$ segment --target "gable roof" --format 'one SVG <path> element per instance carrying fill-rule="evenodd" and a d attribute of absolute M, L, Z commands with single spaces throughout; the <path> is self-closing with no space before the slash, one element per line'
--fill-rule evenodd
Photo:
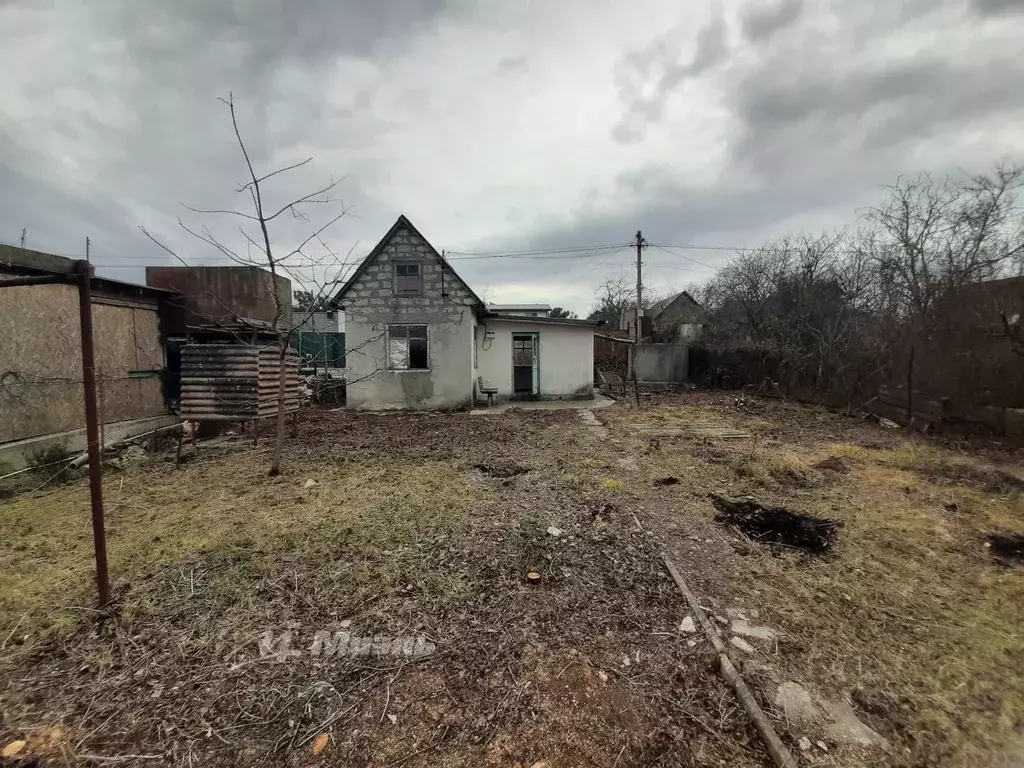
<path fill-rule="evenodd" d="M 646 314 L 655 317 L 659 315 L 678 299 L 685 297 L 697 307 L 703 310 L 703 307 L 684 290 L 679 293 L 672 295 L 653 304 L 646 310 Z"/>
<path fill-rule="evenodd" d="M 400 229 L 405 228 L 417 236 L 426 244 L 442 266 L 446 270 L 459 281 L 476 302 L 482 307 L 486 306 L 484 302 L 472 289 L 455 271 L 448 262 L 419 231 L 403 213 L 353 272 L 345 283 L 338 291 L 330 301 L 330 306 L 334 308 L 340 307 L 343 298 Z"/>

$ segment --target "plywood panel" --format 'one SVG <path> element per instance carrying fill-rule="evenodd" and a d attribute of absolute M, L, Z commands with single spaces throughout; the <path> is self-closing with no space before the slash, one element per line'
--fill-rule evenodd
<path fill-rule="evenodd" d="M 71 284 L 3 288 L 0 294 L 0 442 L 84 427 L 78 294 Z M 165 414 L 160 378 L 130 379 L 130 371 L 160 370 L 165 364 L 156 311 L 94 303 L 94 335 L 97 365 L 102 393 L 101 419 L 111 422 Z"/>

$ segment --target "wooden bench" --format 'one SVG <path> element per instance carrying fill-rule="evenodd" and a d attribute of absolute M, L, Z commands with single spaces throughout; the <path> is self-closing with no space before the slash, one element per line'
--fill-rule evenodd
<path fill-rule="evenodd" d="M 482 376 L 478 376 L 478 390 L 481 395 L 487 395 L 488 408 L 494 405 L 494 399 L 498 392 L 497 387 L 487 387 Z"/>

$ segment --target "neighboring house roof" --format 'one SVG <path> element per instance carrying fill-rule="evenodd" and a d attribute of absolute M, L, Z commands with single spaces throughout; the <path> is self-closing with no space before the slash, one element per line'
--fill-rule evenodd
<path fill-rule="evenodd" d="M 703 308 L 687 291 L 682 291 L 659 301 L 653 304 L 646 310 L 646 314 L 654 319 L 671 305 L 677 301 L 685 297 L 697 307 L 703 309 Z"/>
<path fill-rule="evenodd" d="M 548 316 L 536 316 L 510 315 L 493 312 L 487 312 L 484 316 L 485 319 L 494 319 L 504 321 L 533 324 L 543 324 L 577 326 L 593 328 L 601 325 L 603 321 L 596 321 L 573 318 L 556 318 Z"/>
<path fill-rule="evenodd" d="M 364 259 L 330 301 L 330 305 L 335 308 L 340 307 L 343 298 L 400 229 L 406 228 L 419 237 L 429 247 L 444 269 L 457 279 L 472 297 L 482 308 L 486 304 L 455 271 L 448 262 L 419 231 L 403 213 L 398 218 L 395 223 Z"/>
<path fill-rule="evenodd" d="M 487 311 L 493 312 L 536 311 L 549 311 L 552 309 L 551 305 L 545 304 L 491 304 L 487 306 Z"/>
<path fill-rule="evenodd" d="M 984 301 L 999 300 L 1019 303 L 1024 302 L 1024 276 L 1017 276 L 964 284 L 958 290 L 962 296 L 971 301 Z"/>

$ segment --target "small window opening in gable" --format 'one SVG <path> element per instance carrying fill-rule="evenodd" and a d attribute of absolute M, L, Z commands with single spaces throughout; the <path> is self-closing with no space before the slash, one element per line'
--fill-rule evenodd
<path fill-rule="evenodd" d="M 403 263 L 399 262 L 394 264 L 394 279 L 395 293 L 398 295 L 417 295 L 421 293 L 421 265 L 418 263 Z"/>
<path fill-rule="evenodd" d="M 388 325 L 388 367 L 393 370 L 424 370 L 429 368 L 429 363 L 427 327 L 423 325 Z"/>

